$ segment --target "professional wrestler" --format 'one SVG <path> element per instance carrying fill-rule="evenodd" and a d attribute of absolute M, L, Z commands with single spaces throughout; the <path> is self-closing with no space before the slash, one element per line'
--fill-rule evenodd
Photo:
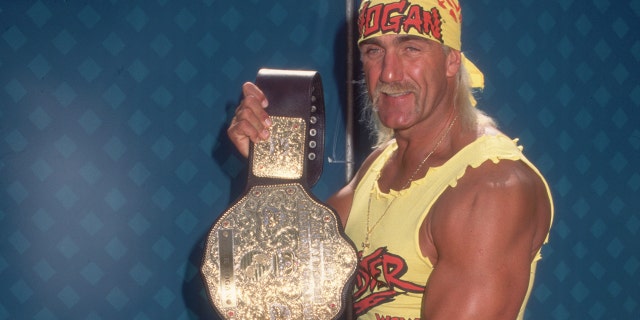
<path fill-rule="evenodd" d="M 496 128 L 494 121 L 474 106 L 471 87 L 483 78 L 461 52 L 461 9 L 457 0 L 366 0 L 361 3 L 358 22 L 360 53 L 364 71 L 364 87 L 370 100 L 368 106 L 377 140 L 376 148 L 366 159 L 353 180 L 326 201 L 338 212 L 347 234 L 358 247 L 359 265 L 353 296 L 354 316 L 359 319 L 457 319 L 521 319 L 533 284 L 536 266 L 542 245 L 547 241 L 553 215 L 551 193 L 542 175 L 521 152 L 522 148 Z M 247 83 L 243 87 L 243 97 L 227 133 L 242 154 L 247 155 L 249 142 L 269 139 L 268 102 L 255 84 Z"/>

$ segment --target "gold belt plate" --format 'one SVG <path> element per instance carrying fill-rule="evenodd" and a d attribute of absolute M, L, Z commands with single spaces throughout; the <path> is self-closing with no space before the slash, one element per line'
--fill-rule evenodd
<path fill-rule="evenodd" d="M 270 135 L 268 140 L 259 142 L 254 145 L 253 160 L 253 174 L 258 177 L 283 179 L 292 180 L 301 178 L 303 174 L 305 155 L 306 124 L 304 119 L 300 118 L 271 116 L 272 124 L 270 128 Z"/>
<path fill-rule="evenodd" d="M 355 249 L 341 235 L 336 217 L 330 209 L 312 199 L 298 182 L 290 184 L 259 186 L 252 187 L 245 196 L 232 207 L 222 214 L 218 221 L 212 228 L 207 239 L 202 270 L 209 295 L 220 315 L 227 319 L 331 319 L 336 317 L 342 308 L 346 285 L 356 269 L 357 261 Z"/>

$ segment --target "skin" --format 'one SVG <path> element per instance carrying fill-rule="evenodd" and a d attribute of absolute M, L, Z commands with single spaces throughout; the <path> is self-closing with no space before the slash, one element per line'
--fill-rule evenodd
<path fill-rule="evenodd" d="M 527 291 L 530 265 L 543 243 L 550 225 L 551 209 L 542 180 L 522 162 L 502 161 L 496 164 L 489 161 L 476 168 L 470 168 L 454 188 L 450 188 L 440 197 L 424 220 L 419 236 L 421 253 L 430 260 L 435 268 L 427 282 L 423 298 L 421 319 L 437 320 L 444 319 L 515 319 Z M 384 166 L 378 184 L 382 191 L 397 190 L 402 188 L 424 158 L 433 148 L 457 112 L 453 100 L 461 58 L 460 52 L 453 50 L 446 54 L 439 43 L 411 36 L 386 35 L 361 43 L 360 48 L 366 83 L 382 123 L 394 131 L 398 149 Z M 229 137 L 243 155 L 248 156 L 249 141 L 257 142 L 268 137 L 269 118 L 265 110 L 269 103 L 261 92 L 253 83 L 245 83 L 242 88 L 244 97 L 228 130 Z M 484 134 L 494 135 L 499 133 L 494 127 L 463 127 L 456 121 L 450 132 L 414 179 L 423 178 L 429 167 L 440 166 L 468 144 Z M 326 202 L 337 211 L 343 226 L 347 223 L 355 188 L 368 168 L 381 152 L 381 147 L 371 153 L 353 179 Z"/>

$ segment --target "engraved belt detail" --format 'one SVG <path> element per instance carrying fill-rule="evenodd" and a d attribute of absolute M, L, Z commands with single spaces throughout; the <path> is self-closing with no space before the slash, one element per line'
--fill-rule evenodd
<path fill-rule="evenodd" d="M 301 118 L 296 118 L 272 116 L 271 118 L 273 123 L 270 129 L 271 133 L 269 139 L 255 144 L 254 151 L 253 174 L 259 177 L 266 178 L 289 179 L 300 179 L 303 173 L 305 157 L 304 153 L 306 128 L 305 120 Z"/>
<path fill-rule="evenodd" d="M 291 184 L 252 187 L 247 195 L 221 216 L 219 222 L 211 232 L 206 247 L 203 272 L 208 275 L 206 282 L 216 305 L 223 316 L 229 319 L 329 319 L 335 316 L 343 305 L 339 298 L 344 286 L 353 272 L 356 261 L 355 252 L 338 233 L 337 223 L 330 209 L 310 198 L 300 184 Z"/>

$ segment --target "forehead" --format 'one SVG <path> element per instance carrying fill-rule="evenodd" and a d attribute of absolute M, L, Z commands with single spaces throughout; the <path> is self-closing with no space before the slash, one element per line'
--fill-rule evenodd
<path fill-rule="evenodd" d="M 437 46 L 441 44 L 435 41 L 419 36 L 414 35 L 394 34 L 388 34 L 390 35 L 385 35 L 371 38 L 364 40 L 359 44 L 359 48 L 365 45 L 380 45 L 399 44 L 411 41 L 419 42 L 425 45 L 432 46 Z"/>

